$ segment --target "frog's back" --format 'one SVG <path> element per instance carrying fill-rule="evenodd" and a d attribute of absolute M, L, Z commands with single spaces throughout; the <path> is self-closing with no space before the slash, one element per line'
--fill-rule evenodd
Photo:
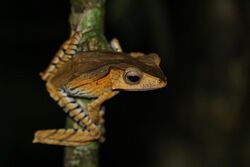
<path fill-rule="evenodd" d="M 59 87 L 65 86 L 68 83 L 75 79 L 79 78 L 81 75 L 82 79 L 86 80 L 86 82 L 91 82 L 91 79 L 96 80 L 103 77 L 104 76 L 109 72 L 110 67 L 118 68 L 120 69 L 124 69 L 128 67 L 135 66 L 140 68 L 149 73 L 156 74 L 158 73 L 158 68 L 147 65 L 146 64 L 141 62 L 137 59 L 132 57 L 128 54 L 127 53 L 111 52 L 102 52 L 95 51 L 91 52 L 81 52 L 79 53 L 69 61 L 60 69 L 58 70 L 56 74 L 51 80 L 54 86 Z"/>
<path fill-rule="evenodd" d="M 91 79 L 96 79 L 100 78 L 104 76 L 108 73 L 109 68 L 111 64 L 116 64 L 122 62 L 124 58 L 125 60 L 127 55 L 123 53 L 103 52 L 99 52 L 95 51 L 97 52 L 81 52 L 79 53 L 60 68 L 50 81 L 54 86 L 59 87 L 65 86 L 68 83 L 77 78 L 81 76 L 85 77 L 85 79 L 88 83 Z"/>

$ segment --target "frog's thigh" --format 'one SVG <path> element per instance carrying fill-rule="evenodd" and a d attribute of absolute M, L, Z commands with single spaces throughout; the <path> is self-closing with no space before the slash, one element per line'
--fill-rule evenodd
<path fill-rule="evenodd" d="M 97 140 L 101 137 L 91 135 L 89 131 L 85 130 L 86 131 L 83 131 L 79 129 L 78 130 L 72 129 L 52 129 L 50 130 L 42 130 L 38 131 L 35 133 L 35 137 L 33 141 L 33 143 L 39 143 L 50 144 L 68 146 L 77 146 L 84 145 L 91 141 Z"/>
<path fill-rule="evenodd" d="M 120 44 L 118 39 L 114 38 L 113 38 L 110 43 L 111 43 L 111 46 L 114 51 L 118 52 L 122 52 L 122 48 Z"/>

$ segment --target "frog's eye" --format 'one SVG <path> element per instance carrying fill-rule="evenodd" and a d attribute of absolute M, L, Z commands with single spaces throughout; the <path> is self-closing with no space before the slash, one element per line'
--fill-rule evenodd
<path fill-rule="evenodd" d="M 130 68 L 126 69 L 126 70 L 124 74 L 124 79 L 126 83 L 131 84 L 135 84 L 139 83 L 142 77 L 142 73 L 139 69 L 133 68 Z"/>

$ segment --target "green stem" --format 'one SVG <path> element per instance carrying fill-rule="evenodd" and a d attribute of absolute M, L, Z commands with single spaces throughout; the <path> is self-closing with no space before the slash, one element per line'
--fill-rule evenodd
<path fill-rule="evenodd" d="M 71 15 L 69 20 L 70 22 L 72 32 L 77 31 L 75 30 L 80 30 L 84 32 L 82 45 L 83 51 L 92 50 L 111 50 L 109 45 L 103 33 L 104 31 L 104 14 L 105 0 L 71 0 Z"/>
<path fill-rule="evenodd" d="M 70 22 L 72 34 L 75 31 L 83 31 L 83 41 L 80 45 L 83 51 L 94 50 L 110 50 L 110 46 L 105 37 L 103 33 L 104 31 L 104 14 L 105 0 L 71 0 L 71 9 Z M 65 147 L 64 167 L 98 167 L 98 158 L 100 143 L 98 142 L 92 142 L 86 145 L 77 147 Z M 72 128 L 76 126 L 70 119 L 67 119 L 66 128 Z M 86 105 L 88 102 L 88 100 L 84 99 L 80 101 Z"/>

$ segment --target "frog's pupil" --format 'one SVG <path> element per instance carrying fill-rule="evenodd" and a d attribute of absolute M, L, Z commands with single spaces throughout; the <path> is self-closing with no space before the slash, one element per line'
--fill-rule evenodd
<path fill-rule="evenodd" d="M 128 80 L 131 82 L 138 82 L 140 79 L 140 77 L 138 76 L 127 76 Z"/>

